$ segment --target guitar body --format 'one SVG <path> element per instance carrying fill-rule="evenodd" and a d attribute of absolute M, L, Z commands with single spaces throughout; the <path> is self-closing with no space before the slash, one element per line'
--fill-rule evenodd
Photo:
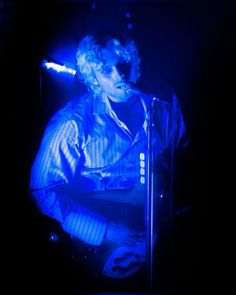
<path fill-rule="evenodd" d="M 137 272 L 145 266 L 146 258 L 146 242 L 144 233 L 140 233 L 140 235 L 133 237 L 125 243 L 118 245 L 114 243 L 109 242 L 105 242 L 99 246 L 94 246 L 84 245 L 82 242 L 75 238 L 72 239 L 78 254 L 85 264 L 87 269 L 93 276 L 98 277 L 106 277 L 114 279 L 123 279 L 132 276 L 136 275 Z"/>

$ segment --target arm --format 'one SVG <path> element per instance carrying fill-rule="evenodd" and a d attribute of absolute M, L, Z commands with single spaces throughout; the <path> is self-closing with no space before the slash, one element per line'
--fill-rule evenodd
<path fill-rule="evenodd" d="M 74 120 L 69 121 L 60 119 L 56 120 L 54 118 L 47 127 L 39 150 L 33 165 L 31 173 L 30 190 L 36 202 L 41 213 L 55 219 L 61 223 L 63 229 L 70 234 L 75 236 L 88 243 L 96 245 L 101 244 L 106 230 L 107 220 L 75 204 L 73 199 L 64 188 L 74 179 L 75 173 L 81 156 L 80 151 L 79 133 L 78 126 Z"/>
<path fill-rule="evenodd" d="M 60 222 L 64 231 L 76 237 L 89 244 L 96 245 L 100 245 L 103 241 L 105 237 L 109 240 L 120 242 L 124 240 L 128 233 L 126 228 L 122 227 L 115 227 L 114 224 L 110 224 L 107 219 L 80 205 L 75 200 L 74 196 L 81 193 L 68 190 L 70 183 L 73 183 L 78 174 L 78 168 L 81 156 L 80 147 L 82 143 L 79 140 L 79 132 L 77 124 L 73 121 L 62 121 L 55 123 L 55 119 L 49 125 L 45 133 L 39 150 L 33 165 L 31 173 L 30 191 L 36 202 L 41 213 L 50 217 Z"/>
<path fill-rule="evenodd" d="M 158 175 L 156 179 L 157 187 L 161 187 L 166 196 L 171 196 L 162 199 L 162 203 L 168 208 L 168 206 L 173 206 L 173 212 L 169 208 L 168 211 L 173 213 L 180 207 L 184 206 L 183 204 L 190 198 L 188 188 L 190 181 L 190 176 L 192 169 L 191 164 L 191 152 L 189 144 L 189 135 L 186 129 L 184 120 L 178 100 L 173 91 L 168 100 L 163 100 L 155 104 L 155 113 L 156 117 L 155 128 L 157 135 L 157 140 L 162 148 L 161 153 L 159 153 L 156 164 L 156 168 Z M 160 219 L 164 220 L 164 216 L 168 214 L 168 212 L 164 214 L 164 210 L 160 210 L 161 212 L 158 216 L 164 215 Z"/>
<path fill-rule="evenodd" d="M 169 99 L 159 99 L 155 102 L 154 107 L 154 125 L 156 133 L 157 139 L 157 144 L 160 149 L 159 151 L 169 149 L 170 147 L 176 149 L 174 150 L 187 148 L 189 144 L 189 140 L 188 135 L 183 117 L 179 103 L 176 96 L 173 92 Z"/>

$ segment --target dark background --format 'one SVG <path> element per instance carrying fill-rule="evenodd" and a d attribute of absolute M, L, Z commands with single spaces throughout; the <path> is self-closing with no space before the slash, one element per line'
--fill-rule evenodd
<path fill-rule="evenodd" d="M 0 1 L 0 30 L 2 74 L 2 146 L 7 149 L 3 154 L 4 169 L 3 200 L 3 231 L 4 243 L 9 251 L 6 255 L 7 260 L 6 271 L 11 280 L 11 285 L 17 284 L 18 288 L 30 292 L 29 281 L 33 282 L 35 289 L 57 291 L 64 288 L 70 283 L 75 284 L 77 278 L 70 279 L 71 271 L 66 258 L 58 247 L 50 243 L 44 227 L 31 202 L 27 191 L 30 169 L 46 124 L 51 114 L 70 98 L 69 86 L 74 82 L 69 78 L 63 79 L 52 73 L 42 73 L 40 66 L 43 57 L 49 57 L 73 67 L 75 50 L 81 36 L 97 27 L 104 28 L 112 28 L 117 31 L 129 31 L 136 41 L 140 50 L 142 75 L 139 83 L 144 89 L 155 93 L 157 88 L 172 87 L 178 96 L 191 141 L 192 155 L 189 184 L 190 198 L 193 208 L 191 215 L 191 224 L 183 218 L 176 223 L 175 263 L 170 286 L 163 291 L 178 290 L 187 290 L 188 294 L 204 290 L 208 291 L 224 282 L 220 262 L 231 258 L 226 255 L 222 258 L 216 246 L 222 243 L 225 229 L 220 227 L 218 217 L 228 215 L 224 210 L 218 211 L 219 191 L 223 176 L 228 170 L 221 170 L 220 165 L 225 154 L 220 147 L 228 145 L 224 124 L 227 118 L 224 114 L 224 110 L 233 104 L 233 93 L 234 76 L 231 72 L 234 58 L 235 18 L 235 1 L 214 2 L 208 1 L 64 1 L 27 2 L 21 1 Z M 224 288 L 230 288 L 230 275 Z M 76 90 L 83 92 L 83 85 Z"/>

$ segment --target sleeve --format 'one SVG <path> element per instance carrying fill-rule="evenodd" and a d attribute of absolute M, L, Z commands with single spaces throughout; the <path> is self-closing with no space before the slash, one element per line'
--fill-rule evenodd
<path fill-rule="evenodd" d="M 182 112 L 180 107 L 179 102 L 176 95 L 174 94 L 173 93 L 172 102 L 172 115 L 171 113 L 172 119 L 171 117 L 172 123 L 173 132 L 172 130 L 173 142 L 173 144 L 175 148 L 179 149 L 183 149 L 189 146 L 189 139 L 184 120 Z"/>
<path fill-rule="evenodd" d="M 159 99 L 157 101 L 154 105 L 154 125 L 157 137 L 157 143 L 161 150 L 167 149 L 171 147 L 175 149 L 181 149 L 187 147 L 189 143 L 188 135 L 186 129 L 185 124 L 180 106 L 177 98 L 174 92 L 169 100 Z"/>
<path fill-rule="evenodd" d="M 30 192 L 34 199 L 41 213 L 59 221 L 66 232 L 82 240 L 87 243 L 95 245 L 100 245 L 105 234 L 107 223 L 106 219 L 76 204 L 64 188 L 72 181 L 76 173 L 77 167 L 81 158 L 78 126 L 74 120 L 56 121 L 52 119 L 46 130 L 41 144 L 32 167 L 30 182 Z"/>

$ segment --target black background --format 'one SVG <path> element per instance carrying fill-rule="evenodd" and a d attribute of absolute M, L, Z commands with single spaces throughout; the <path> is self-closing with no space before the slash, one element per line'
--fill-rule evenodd
<path fill-rule="evenodd" d="M 193 154 L 193 161 L 191 171 L 191 189 L 193 206 L 191 234 L 183 220 L 176 247 L 177 263 L 173 282 L 174 290 L 188 290 L 188 294 L 204 290 L 209 291 L 220 286 L 231 289 L 230 274 L 225 281 L 222 261 L 231 261 L 231 245 L 225 241 L 225 234 L 231 222 L 227 222 L 227 227 L 223 227 L 222 223 L 230 214 L 230 202 L 227 191 L 229 185 L 223 185 L 224 174 L 230 174 L 228 168 L 222 168 L 222 162 L 228 162 L 225 157 L 230 154 L 232 135 L 226 135 L 230 123 L 226 122 L 230 116 L 225 114 L 233 105 L 235 95 L 233 91 L 234 77 L 233 73 L 235 26 L 235 5 L 232 1 L 218 3 L 207 1 L 81 1 L 48 1 L 28 3 L 21 1 L 1 1 L 1 25 L 2 99 L 2 145 L 4 149 L 2 156 L 3 165 L 2 206 L 2 240 L 8 251 L 3 253 L 6 259 L 5 273 L 9 274 L 10 282 L 9 287 L 17 285 L 18 290 L 33 292 L 29 285 L 30 280 L 34 285 L 34 289 L 57 291 L 66 288 L 71 274 L 65 258 L 48 243 L 48 238 L 30 200 L 27 190 L 31 165 L 39 144 L 45 125 L 51 114 L 65 102 L 66 86 L 53 91 L 44 97 L 40 96 L 40 62 L 45 55 L 73 66 L 73 54 L 80 37 L 97 26 L 105 27 L 110 26 L 119 30 L 127 30 L 128 23 L 133 23 L 133 28 L 130 32 L 136 40 L 142 57 L 142 76 L 139 83 L 146 89 L 155 93 L 155 88 L 166 84 L 176 90 L 190 136 Z M 131 12 L 131 18 L 127 19 L 123 16 L 126 11 Z M 57 95 L 57 100 L 48 100 L 48 95 Z M 223 251 L 219 245 L 227 243 L 227 250 Z M 57 52 L 58 47 L 63 49 L 61 54 Z M 97 9 L 92 9 L 94 2 Z M 77 281 L 74 277 L 72 285 Z M 57 255 L 61 256 L 60 262 Z"/>

